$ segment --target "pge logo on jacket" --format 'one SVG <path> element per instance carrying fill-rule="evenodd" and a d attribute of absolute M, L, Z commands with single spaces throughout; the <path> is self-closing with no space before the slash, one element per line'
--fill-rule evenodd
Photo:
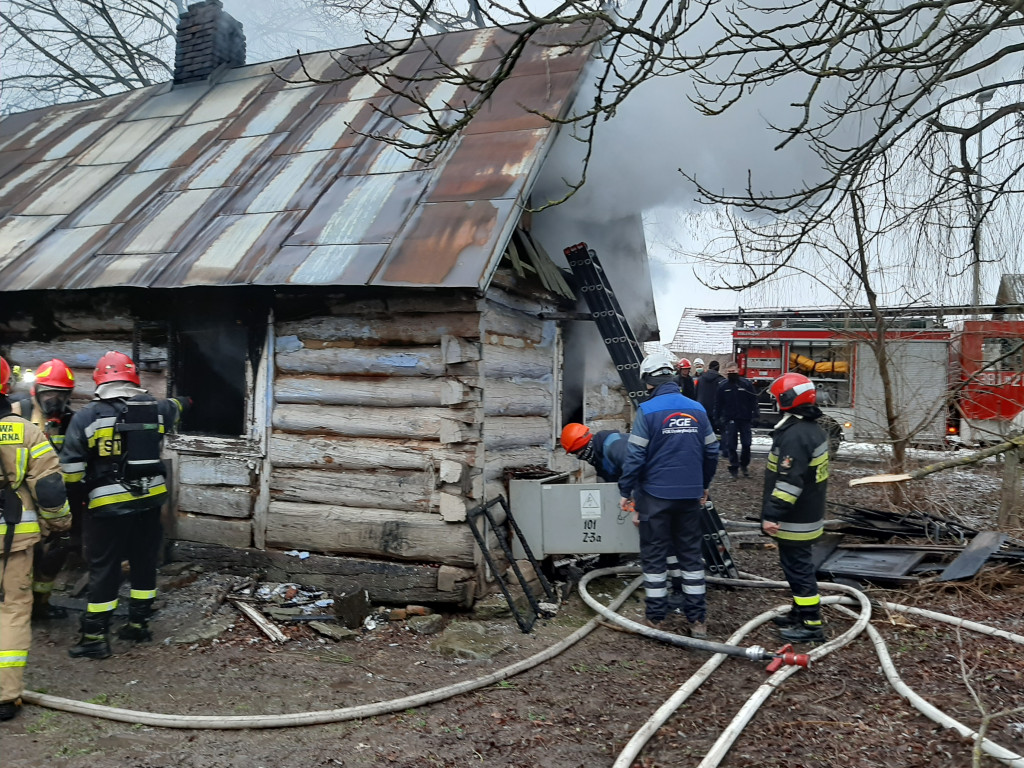
<path fill-rule="evenodd" d="M 681 412 L 675 412 L 665 417 L 662 422 L 662 434 L 684 434 L 697 433 L 699 429 L 699 423 L 697 417 Z"/>

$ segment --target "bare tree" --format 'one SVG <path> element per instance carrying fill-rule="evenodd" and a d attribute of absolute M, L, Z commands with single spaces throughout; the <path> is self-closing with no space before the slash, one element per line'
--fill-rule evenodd
<path fill-rule="evenodd" d="M 183 0 L 7 0 L 0 8 L 0 20 L 5 26 L 2 55 L 5 64 L 2 82 L 3 110 L 23 110 L 63 102 L 99 97 L 168 80 L 172 72 L 174 44 L 173 39 L 179 12 L 184 10 Z"/>

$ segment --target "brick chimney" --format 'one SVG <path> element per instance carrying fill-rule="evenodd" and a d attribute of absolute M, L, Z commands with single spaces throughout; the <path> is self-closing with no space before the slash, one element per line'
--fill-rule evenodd
<path fill-rule="evenodd" d="M 246 45 L 241 23 L 225 12 L 221 0 L 205 0 L 188 6 L 188 10 L 180 16 L 177 26 L 175 64 L 173 79 L 175 84 L 186 83 L 204 80 L 217 68 L 225 64 L 229 67 L 243 66 L 245 62 Z"/>

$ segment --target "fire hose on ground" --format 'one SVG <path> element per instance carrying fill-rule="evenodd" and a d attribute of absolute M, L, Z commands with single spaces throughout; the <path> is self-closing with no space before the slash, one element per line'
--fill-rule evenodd
<path fill-rule="evenodd" d="M 806 654 L 775 654 L 757 646 L 745 647 L 738 645 L 751 630 L 788 610 L 788 606 L 777 607 L 750 620 L 733 634 L 725 644 L 672 635 L 625 619 L 614 612 L 643 582 L 638 576 L 606 607 L 590 597 L 585 588 L 594 578 L 637 572 L 636 568 L 613 568 L 590 572 L 580 581 L 580 593 L 598 615 L 558 643 L 526 659 L 479 678 L 393 700 L 336 709 L 276 715 L 231 716 L 207 715 L 176 715 L 144 712 L 88 703 L 37 692 L 26 692 L 22 698 L 30 704 L 116 721 L 162 727 L 193 729 L 264 729 L 333 723 L 391 713 L 437 702 L 497 683 L 548 661 L 591 633 L 606 618 L 633 631 L 675 644 L 715 654 L 635 733 L 614 766 L 628 766 L 654 733 L 730 655 L 755 660 L 773 659 L 774 665 L 784 664 L 750 697 L 697 768 L 716 767 L 762 703 L 781 682 L 812 661 L 848 643 L 866 628 L 881 660 L 884 673 L 897 692 L 930 719 L 978 743 L 979 734 L 929 704 L 900 680 L 879 632 L 869 625 L 870 603 L 861 591 L 841 585 L 821 584 L 845 592 L 852 597 L 829 596 L 822 599 L 826 605 L 841 602 L 861 605 L 860 615 L 840 606 L 836 607 L 857 618 L 853 628 Z M 1024 636 L 936 612 L 883 602 L 884 608 L 918 615 L 1024 645 Z M 1015 768 L 1024 768 L 1024 758 L 986 739 L 980 740 L 979 749 Z M 745 580 L 708 578 L 711 583 L 743 587 L 785 589 L 788 585 L 744 574 Z"/>

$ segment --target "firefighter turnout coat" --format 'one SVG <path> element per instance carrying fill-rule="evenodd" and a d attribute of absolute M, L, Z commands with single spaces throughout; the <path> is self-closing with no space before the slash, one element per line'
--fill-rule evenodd
<path fill-rule="evenodd" d="M 121 515 L 159 506 L 166 500 L 168 490 L 163 466 L 156 454 L 140 458 L 129 455 L 125 448 L 128 438 L 123 430 L 125 405 L 140 395 L 147 396 L 145 390 L 127 384 L 115 383 L 100 386 L 108 389 L 76 413 L 68 429 L 60 456 L 61 465 L 68 483 L 84 482 L 87 493 L 87 510 L 90 515 L 105 517 Z M 156 410 L 148 424 L 135 423 L 130 426 L 159 437 L 155 444 L 157 454 L 164 434 L 173 431 L 189 402 L 188 398 L 150 399 Z M 127 478 L 126 465 L 142 463 L 150 463 L 151 469 L 141 471 L 142 478 L 133 482 Z"/>
<path fill-rule="evenodd" d="M 33 545 L 48 533 L 68 530 L 71 522 L 64 484 L 55 451 L 42 430 L 27 420 L 12 413 L 10 400 L 0 395 L 0 492 L 3 496 L 3 520 L 0 524 L 0 537 L 3 541 L 2 570 L 3 599 L 0 603 L 0 702 L 10 702 L 19 698 L 31 638 L 30 619 L 32 604 L 31 579 Z"/>
<path fill-rule="evenodd" d="M 821 411 L 813 406 L 799 406 L 800 414 L 789 412 L 774 430 L 773 439 L 767 462 L 762 512 L 762 520 L 779 523 L 778 539 L 796 542 L 817 539 L 823 532 L 829 462 L 827 433 L 815 422 Z"/>

